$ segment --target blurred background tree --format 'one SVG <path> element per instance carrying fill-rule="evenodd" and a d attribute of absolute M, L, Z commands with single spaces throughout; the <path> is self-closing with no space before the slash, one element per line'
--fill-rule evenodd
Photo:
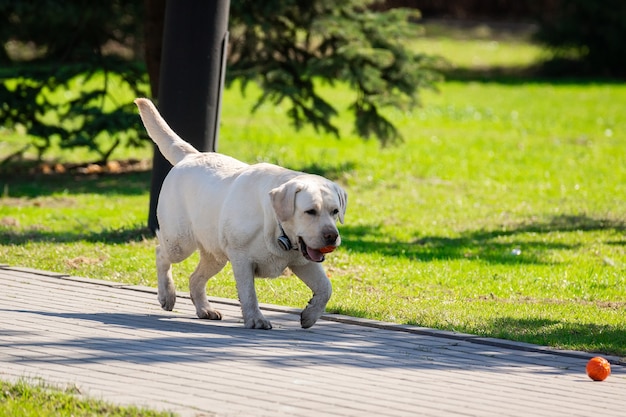
<path fill-rule="evenodd" d="M 624 41 L 626 37 L 626 1 L 620 0 L 605 0 L 600 2 L 591 0 L 554 0 L 555 6 L 541 13 L 535 13 L 539 23 L 539 30 L 536 35 L 536 39 L 549 47 L 555 54 L 550 66 L 561 75 L 581 74 L 620 77 L 626 76 L 626 55 L 624 51 Z"/>
<path fill-rule="evenodd" d="M 608 0 L 602 1 L 588 0 L 450 0 L 387 0 L 379 6 L 383 9 L 397 7 L 419 8 L 425 17 L 458 21 L 479 20 L 497 22 L 521 22 L 537 24 L 537 29 L 534 39 L 545 46 L 553 53 L 553 57 L 540 70 L 544 71 L 544 75 L 569 77 L 574 76 L 603 76 L 622 78 L 626 76 L 626 56 L 623 52 L 623 41 L 626 37 L 626 0 Z"/>
<path fill-rule="evenodd" d="M 98 154 L 100 161 L 105 162 L 117 146 L 133 146 L 139 144 L 144 134 L 132 104 L 132 97 L 148 95 L 142 48 L 145 44 L 151 86 L 157 86 L 164 0 L 131 1 L 36 0 L 14 1 L 0 0 L 0 33 L 2 69 L 0 117 L 5 127 L 24 129 L 39 152 L 40 158 L 54 140 L 62 147 L 87 147 Z M 433 58 L 410 52 L 401 41 L 407 36 L 415 36 L 417 28 L 411 20 L 418 17 L 418 11 L 394 10 L 383 13 L 369 10 L 372 0 L 348 0 L 340 3 L 330 0 L 255 1 L 235 0 L 231 3 L 231 38 L 228 80 L 242 79 L 244 87 L 248 82 L 259 82 L 264 91 L 259 104 L 268 100 L 277 104 L 285 100 L 290 104 L 290 116 L 297 128 L 310 123 L 317 129 L 338 133 L 330 118 L 338 111 L 317 94 L 314 81 L 346 81 L 358 94 L 353 106 L 356 131 L 363 137 L 376 136 L 383 144 L 400 138 L 396 128 L 381 114 L 381 109 L 390 106 L 410 106 L 417 103 L 419 89 L 433 86 L 438 77 L 432 66 Z M 112 82 L 123 84 L 124 97 L 119 95 L 120 87 L 110 89 Z M 143 38 L 143 21 L 149 39 Z"/>
<path fill-rule="evenodd" d="M 338 110 L 317 93 L 316 85 L 323 82 L 346 82 L 357 94 L 351 107 L 356 132 L 363 137 L 375 137 L 384 144 L 399 139 L 398 131 L 381 110 L 387 107 L 410 107 L 418 102 L 420 89 L 433 87 L 438 78 L 435 58 L 407 50 L 403 40 L 419 36 L 419 9 L 429 18 L 508 20 L 538 23 L 537 39 L 553 51 L 559 75 L 626 76 L 621 41 L 626 38 L 626 3 L 622 0 L 547 0 L 542 2 L 505 0 L 347 0 L 340 2 L 332 0 L 232 0 L 230 18 L 231 41 L 227 81 L 242 80 L 243 87 L 251 82 L 259 83 L 263 92 L 259 102 L 287 103 L 292 122 L 298 127 L 311 123 L 316 129 L 339 134 L 332 118 Z M 53 143 L 65 148 L 84 147 L 94 152 L 100 161 L 106 161 L 117 146 L 139 146 L 145 137 L 132 103 L 134 96 L 149 96 L 149 83 L 156 97 L 165 0 L 65 0 L 0 0 L 0 118 L 3 127 L 26 133 L 41 158 Z"/>
<path fill-rule="evenodd" d="M 10 1 L 0 0 L 0 65 L 0 119 L 4 128 L 24 130 L 41 157 L 54 141 L 62 148 L 85 147 L 96 153 L 100 161 L 106 161 L 117 146 L 138 146 L 144 136 L 130 97 L 146 95 L 144 66 L 133 58 L 138 47 L 142 9 L 140 2 L 110 1 L 66 1 L 44 0 Z"/>
<path fill-rule="evenodd" d="M 289 115 L 297 128 L 309 123 L 317 129 L 339 134 L 331 119 L 337 112 L 332 104 L 317 94 L 314 82 L 345 82 L 358 94 L 350 107 L 354 115 L 356 132 L 365 139 L 373 135 L 384 144 L 400 139 L 398 131 L 380 111 L 386 107 L 409 108 L 418 103 L 419 89 L 433 87 L 439 76 L 433 69 L 437 63 L 437 58 L 409 51 L 405 41 L 419 35 L 419 28 L 415 22 L 421 17 L 416 9 L 393 9 L 383 13 L 370 10 L 373 1 L 353 0 L 338 1 L 330 0 L 272 0 L 268 1 L 234 0 L 231 4 L 231 38 L 230 65 L 227 72 L 227 80 L 242 79 L 244 88 L 249 81 L 257 81 L 264 90 L 258 105 L 268 100 L 276 104 L 286 100 L 290 106 Z"/>

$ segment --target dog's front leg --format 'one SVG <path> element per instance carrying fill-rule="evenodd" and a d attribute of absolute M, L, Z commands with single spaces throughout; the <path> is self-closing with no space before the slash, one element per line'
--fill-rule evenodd
<path fill-rule="evenodd" d="M 272 329 L 270 321 L 265 318 L 261 312 L 259 306 L 255 288 L 253 266 L 246 260 L 241 261 L 231 262 L 235 279 L 245 327 L 257 329 Z"/>
<path fill-rule="evenodd" d="M 312 291 L 313 295 L 308 304 L 301 314 L 301 327 L 308 328 L 314 325 L 321 315 L 324 313 L 326 305 L 330 298 L 332 293 L 332 285 L 321 265 L 317 263 L 309 263 L 304 265 L 289 267 Z"/>

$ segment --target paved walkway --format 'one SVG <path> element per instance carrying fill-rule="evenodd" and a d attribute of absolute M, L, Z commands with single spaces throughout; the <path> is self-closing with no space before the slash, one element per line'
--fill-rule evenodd
<path fill-rule="evenodd" d="M 583 371 L 589 355 L 577 352 L 555 352 L 542 347 L 407 326 L 401 326 L 328 314 L 309 330 L 300 329 L 297 311 L 275 306 L 264 306 L 275 329 L 268 331 L 243 329 L 238 304 L 232 300 L 214 299 L 225 318 L 220 322 L 197 320 L 190 300 L 182 294 L 173 313 L 161 311 L 153 289 L 92 280 L 20 268 L 0 267 L 0 380 L 39 379 L 56 385 L 76 387 L 80 393 L 122 404 L 133 404 L 172 411 L 182 416 L 570 416 L 624 416 L 626 408 L 626 367 L 613 364 L 613 373 L 605 382 L 592 382 Z"/>

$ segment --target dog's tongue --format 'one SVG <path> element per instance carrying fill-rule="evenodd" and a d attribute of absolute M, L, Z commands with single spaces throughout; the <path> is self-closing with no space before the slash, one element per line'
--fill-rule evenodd
<path fill-rule="evenodd" d="M 324 254 L 318 250 L 307 247 L 306 249 L 309 256 L 312 261 L 317 262 L 322 262 L 324 259 Z"/>

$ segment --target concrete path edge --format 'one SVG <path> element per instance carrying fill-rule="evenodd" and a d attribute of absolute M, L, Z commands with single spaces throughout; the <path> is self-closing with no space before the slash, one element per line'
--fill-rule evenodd
<path fill-rule="evenodd" d="M 480 336 L 451 331 L 442 330 L 410 325 L 406 325 L 330 313 L 325 313 L 320 319 L 331 321 L 374 328 L 462 341 L 476 344 L 510 349 L 528 352 L 534 352 L 581 359 L 590 359 L 601 354 L 577 351 L 558 349 L 550 347 L 515 341 Z M 86 283 L 114 288 L 121 288 L 129 290 L 153 294 L 157 295 L 157 289 L 152 287 L 127 284 L 111 281 L 74 276 L 68 274 L 46 271 L 25 267 L 12 266 L 5 264 L 0 264 L 0 269 L 24 272 L 47 277 Z M 260 306 L 262 310 L 295 314 L 300 315 L 301 309 L 270 304 L 261 303 Z M 239 300 L 216 297 L 209 297 L 210 301 L 223 304 L 239 306 Z M 626 358 L 602 354 L 611 364 L 626 366 Z M 189 293 L 177 292 L 178 297 L 190 299 Z"/>

